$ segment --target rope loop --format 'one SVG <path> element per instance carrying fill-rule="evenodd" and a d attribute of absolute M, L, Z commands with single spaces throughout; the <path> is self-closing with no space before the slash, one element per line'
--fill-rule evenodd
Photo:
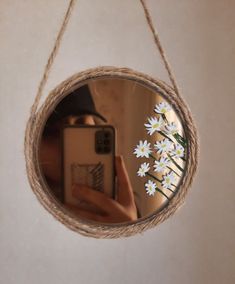
<path fill-rule="evenodd" d="M 69 4 L 67 9 L 61 26 L 54 44 L 54 46 L 51 52 L 46 65 L 44 69 L 44 72 L 38 88 L 36 96 L 33 104 L 31 108 L 31 114 L 36 112 L 46 84 L 48 80 L 50 72 L 56 56 L 58 52 L 64 34 L 71 16 L 74 9 L 76 0 L 70 0 Z M 160 39 L 156 28 L 154 28 L 153 22 L 148 8 L 145 0 L 139 0 L 143 8 L 146 20 L 154 39 L 155 44 L 158 49 L 168 74 L 170 80 L 172 84 L 176 94 L 180 97 L 180 91 L 171 67 L 163 47 L 160 41 Z"/>

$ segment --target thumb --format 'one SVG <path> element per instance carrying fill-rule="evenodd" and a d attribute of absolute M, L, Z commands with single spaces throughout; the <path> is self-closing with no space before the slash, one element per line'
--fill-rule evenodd
<path fill-rule="evenodd" d="M 132 188 L 131 184 L 126 167 L 125 166 L 124 160 L 122 156 L 117 156 L 115 160 L 116 170 L 117 179 L 118 185 L 118 190 L 117 201 L 124 206 L 126 206 L 133 202 L 134 201 L 134 197 Z"/>

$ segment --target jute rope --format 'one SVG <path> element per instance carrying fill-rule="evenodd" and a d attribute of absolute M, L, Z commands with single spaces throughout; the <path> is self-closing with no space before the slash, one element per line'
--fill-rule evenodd
<path fill-rule="evenodd" d="M 30 116 L 26 128 L 24 150 L 25 148 L 26 167 L 28 178 L 31 186 L 38 199 L 45 208 L 58 220 L 69 228 L 84 235 L 99 238 L 114 238 L 133 235 L 144 231 L 162 222 L 173 214 L 183 203 L 189 187 L 191 184 L 197 167 L 198 159 L 198 141 L 196 128 L 191 113 L 189 109 L 180 95 L 178 87 L 172 71 L 161 44 L 158 35 L 153 26 L 149 12 L 144 1 L 140 0 L 143 6 L 148 24 L 153 34 L 155 42 L 159 50 L 173 86 L 173 88 L 169 86 L 164 82 L 128 68 L 104 67 L 100 67 L 77 73 L 61 83 L 58 87 L 51 91 L 42 106 L 38 109 L 39 102 L 50 72 L 54 60 L 70 17 L 71 13 L 74 8 L 75 0 L 71 0 L 65 15 L 64 19 L 53 48 L 45 68 L 43 76 L 39 86 L 35 100 L 31 108 Z M 74 90 L 91 79 L 102 78 L 107 78 L 109 77 L 123 78 L 136 81 L 156 92 L 160 93 L 172 106 L 181 120 L 188 141 L 187 154 L 187 159 L 185 173 L 181 180 L 180 188 L 167 205 L 159 211 L 146 218 L 141 218 L 134 222 L 119 224 L 100 224 L 87 221 L 80 219 L 67 210 L 53 195 L 45 182 L 40 166 L 38 155 L 43 128 L 47 119 L 59 101 Z"/>
<path fill-rule="evenodd" d="M 58 34 L 53 48 L 46 64 L 42 79 L 41 79 L 35 99 L 31 109 L 31 114 L 35 113 L 41 97 L 42 97 L 43 91 L 49 76 L 51 69 L 52 65 L 57 54 L 60 46 L 61 41 L 65 31 L 72 12 L 74 8 L 75 4 L 75 0 L 71 0 L 70 2 L 67 10 L 62 24 Z"/>
<path fill-rule="evenodd" d="M 141 4 L 142 4 L 147 22 L 150 29 L 152 33 L 154 40 L 155 43 L 159 51 L 165 67 L 169 76 L 171 82 L 177 95 L 181 96 L 180 95 L 180 93 L 179 88 L 174 75 L 171 67 L 164 50 L 159 38 L 159 36 L 156 28 L 154 28 L 152 20 L 148 9 L 146 5 L 145 0 L 140 0 Z"/>

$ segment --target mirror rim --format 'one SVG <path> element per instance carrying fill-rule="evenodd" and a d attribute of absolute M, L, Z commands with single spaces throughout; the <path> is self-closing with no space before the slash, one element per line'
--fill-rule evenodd
<path fill-rule="evenodd" d="M 31 115 L 28 121 L 25 134 L 25 152 L 27 175 L 32 189 L 39 201 L 44 207 L 48 211 L 59 221 L 72 230 L 86 236 L 97 238 L 110 238 L 127 237 L 146 230 L 155 226 L 171 216 L 184 203 L 185 197 L 192 182 L 198 165 L 198 142 L 197 131 L 190 111 L 183 99 L 176 94 L 172 87 L 160 80 L 128 68 L 110 67 L 102 66 L 95 68 L 89 69 L 75 74 L 64 81 L 51 91 L 40 108 Z M 177 191 L 161 210 L 158 210 L 150 215 L 141 218 L 131 222 L 108 224 L 98 223 L 80 218 L 74 215 L 59 202 L 48 188 L 44 178 L 40 169 L 39 156 L 38 154 L 40 146 L 41 135 L 45 124 L 52 111 L 59 102 L 61 100 L 75 89 L 92 79 L 115 78 L 132 80 L 137 82 L 153 91 L 160 93 L 162 97 L 168 101 L 173 108 L 182 124 L 183 129 L 188 141 L 187 152 L 187 160 L 184 173 Z"/>

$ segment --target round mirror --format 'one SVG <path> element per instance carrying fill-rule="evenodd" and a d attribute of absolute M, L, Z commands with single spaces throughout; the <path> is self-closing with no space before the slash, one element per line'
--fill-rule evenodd
<path fill-rule="evenodd" d="M 40 139 L 39 159 L 40 169 L 45 183 L 54 197 L 74 216 L 81 220 L 110 224 L 129 222 L 135 222 L 162 210 L 176 194 L 184 175 L 187 164 L 187 139 L 180 119 L 175 108 L 161 90 L 154 89 L 136 80 L 112 76 L 113 77 L 95 78 L 89 79 L 74 86 L 53 108 L 43 126 Z"/>

